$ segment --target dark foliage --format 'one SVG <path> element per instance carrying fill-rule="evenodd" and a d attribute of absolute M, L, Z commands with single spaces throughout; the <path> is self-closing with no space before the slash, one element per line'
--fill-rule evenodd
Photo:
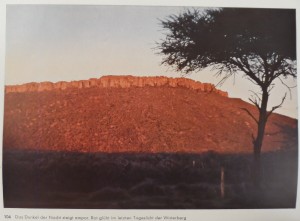
<path fill-rule="evenodd" d="M 251 166 L 252 158 L 247 154 L 227 155 L 217 154 L 213 152 L 201 154 L 174 154 L 162 153 L 158 154 L 134 153 L 118 153 L 114 154 L 102 153 L 48 152 L 24 151 L 4 151 L 3 170 L 4 206 L 9 208 L 13 207 L 28 208 L 127 208 L 135 209 L 144 208 L 168 209 L 185 208 L 191 209 L 212 208 L 288 208 L 295 207 L 297 180 L 297 154 L 293 151 L 286 151 L 263 154 L 263 169 L 265 173 L 262 190 L 255 190 L 252 185 L 249 170 Z M 220 197 L 220 176 L 221 166 L 225 172 L 225 198 Z"/>
<path fill-rule="evenodd" d="M 289 75 L 296 76 L 294 66 L 289 62 L 296 59 L 296 41 L 295 10 L 267 9 L 236 9 L 227 8 L 218 10 L 209 10 L 201 12 L 196 9 L 191 11 L 189 10 L 177 16 L 173 15 L 162 22 L 163 29 L 167 30 L 166 37 L 159 45 L 160 53 L 166 56 L 162 63 L 175 66 L 177 70 L 187 72 L 200 70 L 209 66 L 217 66 L 218 69 L 231 72 L 235 72 L 239 70 L 244 72 L 258 84 L 265 79 L 264 72 L 269 72 L 268 75 L 272 78 Z"/>

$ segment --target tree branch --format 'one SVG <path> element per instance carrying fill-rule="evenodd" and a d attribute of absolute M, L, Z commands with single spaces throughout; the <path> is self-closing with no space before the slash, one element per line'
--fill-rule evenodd
<path fill-rule="evenodd" d="M 288 89 L 291 100 L 292 98 L 292 94 L 291 89 L 296 87 L 296 85 L 294 86 L 289 86 L 285 83 L 283 81 L 279 76 L 278 78 L 283 85 Z"/>
<path fill-rule="evenodd" d="M 242 64 L 237 61 L 236 61 L 232 58 L 231 57 L 230 62 L 235 65 L 248 76 L 252 79 L 259 85 L 260 85 L 261 87 L 262 83 L 258 77 L 250 70 L 246 70 L 243 64 Z"/>
<path fill-rule="evenodd" d="M 250 111 L 246 108 L 240 108 L 243 110 L 247 113 L 248 113 L 248 114 L 258 125 L 258 121 Z"/>
<path fill-rule="evenodd" d="M 281 107 L 284 102 L 286 98 L 287 93 L 285 93 L 285 94 L 280 103 L 280 104 L 273 107 L 272 108 L 270 112 L 269 110 L 269 113 L 267 115 L 267 120 L 271 114 L 277 109 Z"/>
<path fill-rule="evenodd" d="M 260 103 L 261 101 L 261 99 L 257 92 L 252 91 L 254 90 L 248 90 L 254 94 L 252 95 L 256 95 L 255 96 L 259 101 Z M 260 95 L 261 95 L 261 94 L 260 93 Z"/>

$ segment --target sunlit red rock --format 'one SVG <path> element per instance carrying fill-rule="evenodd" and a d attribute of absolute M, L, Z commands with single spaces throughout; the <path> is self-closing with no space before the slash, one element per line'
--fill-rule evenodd
<path fill-rule="evenodd" d="M 87 80 L 64 82 L 50 83 L 52 82 L 31 83 L 20 85 L 11 85 L 5 87 L 6 93 L 17 92 L 27 92 L 44 91 L 48 91 L 56 89 L 60 90 L 64 90 L 68 88 L 88 88 L 92 87 L 109 88 L 119 88 L 142 87 L 148 86 L 152 87 L 159 86 L 180 87 L 207 92 L 213 91 L 223 96 L 228 96 L 227 92 L 222 91 L 215 88 L 213 84 L 197 82 L 190 79 L 184 78 L 170 78 L 159 76 L 161 77 L 145 77 L 123 76 L 104 76 L 98 79 L 94 78 Z"/>
<path fill-rule="evenodd" d="M 252 152 L 252 134 L 256 134 L 257 124 L 242 108 L 246 108 L 257 117 L 257 110 L 254 106 L 239 99 L 228 98 L 227 93 L 216 89 L 212 84 L 202 83 L 183 78 L 118 76 L 105 76 L 98 79 L 94 79 L 79 81 L 51 83 L 52 82 L 32 83 L 15 86 L 6 86 L 4 118 L 3 149 L 26 149 L 63 151 L 98 152 L 198 152 L 213 151 L 225 153 L 231 153 Z M 269 119 L 264 140 L 263 151 L 274 151 L 282 149 L 297 148 L 297 120 L 273 113 Z"/>

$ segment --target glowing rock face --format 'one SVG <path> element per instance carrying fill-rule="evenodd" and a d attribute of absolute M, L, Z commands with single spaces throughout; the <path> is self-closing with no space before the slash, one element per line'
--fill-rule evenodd
<path fill-rule="evenodd" d="M 198 82 L 190 79 L 184 78 L 170 78 L 161 76 L 155 77 L 146 77 L 124 76 L 104 76 L 98 79 L 93 78 L 88 80 L 65 82 L 63 81 L 55 83 L 48 82 L 34 83 L 29 83 L 21 85 L 14 85 L 6 86 L 5 89 L 6 93 L 17 92 L 29 92 L 40 91 L 63 90 L 70 88 L 88 88 L 92 87 L 107 88 L 119 88 L 142 87 L 147 87 L 145 86 L 156 87 L 164 86 L 173 87 L 182 87 L 190 89 L 195 90 L 206 92 L 214 92 L 223 96 L 228 97 L 228 93 L 220 90 L 217 90 L 213 84 L 205 83 Z"/>

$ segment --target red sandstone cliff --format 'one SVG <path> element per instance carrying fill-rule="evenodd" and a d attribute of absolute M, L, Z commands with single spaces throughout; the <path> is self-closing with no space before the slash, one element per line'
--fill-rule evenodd
<path fill-rule="evenodd" d="M 88 80 L 86 80 L 67 82 L 63 81 L 55 83 L 48 82 L 34 83 L 29 83 L 21 85 L 17 85 L 7 86 L 5 88 L 6 93 L 17 92 L 28 92 L 43 91 L 60 90 L 64 90 L 70 88 L 89 88 L 93 87 L 104 88 L 119 88 L 140 87 L 151 86 L 153 87 L 158 86 L 181 87 L 199 91 L 208 92 L 214 92 L 223 96 L 228 96 L 228 93 L 217 89 L 215 87 L 213 84 L 197 82 L 190 79 L 184 78 L 180 78 L 156 77 L 145 77 L 123 76 L 104 76 L 98 79 L 93 78 Z"/>
<path fill-rule="evenodd" d="M 255 114 L 257 110 L 254 106 L 239 99 L 227 98 L 227 93 L 216 90 L 212 84 L 204 84 L 183 78 L 175 79 L 163 77 L 133 77 L 129 76 L 117 77 L 108 76 L 103 78 L 84 81 L 49 83 L 51 82 L 34 83 L 18 86 L 7 86 L 5 97 L 3 149 L 12 149 L 59 150 L 70 151 L 104 151 L 108 152 L 131 151 L 160 152 L 200 152 L 212 150 L 219 152 L 252 152 L 252 142 L 251 135 L 256 133 L 256 124 L 242 108 L 246 108 Z M 273 113 L 269 119 L 266 130 L 263 151 L 275 150 L 287 148 L 297 148 L 297 120 Z"/>

